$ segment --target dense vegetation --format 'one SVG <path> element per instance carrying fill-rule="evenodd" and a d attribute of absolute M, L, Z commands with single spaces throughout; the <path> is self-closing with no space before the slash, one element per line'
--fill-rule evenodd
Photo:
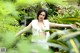
<path fill-rule="evenodd" d="M 6 50 L 7 48 L 6 53 L 31 53 L 29 52 L 38 53 L 50 53 L 57 52 L 61 53 L 59 52 L 64 53 L 79 53 L 80 51 L 80 8 L 79 4 L 80 6 L 80 1 L 78 0 L 73 1 L 67 0 L 65 0 L 70 2 L 63 2 L 63 0 L 0 0 L 0 48 L 4 48 L 5 46 Z M 46 31 L 49 31 L 51 34 L 50 38 L 49 36 L 48 45 L 50 46 L 50 50 L 49 51 L 45 50 L 39 46 L 38 45 L 34 46 L 37 50 L 35 51 L 36 50 L 32 50 L 32 46 L 33 47 L 30 42 L 31 36 L 31 34 L 32 36 L 31 31 L 21 35 L 20 37 L 15 37 L 15 35 L 18 31 L 22 29 L 26 26 L 31 22 L 31 20 L 36 18 L 36 14 L 39 9 L 40 9 L 43 8 L 48 11 L 48 18 L 50 22 L 60 23 L 67 24 L 73 24 L 77 26 L 78 27 L 74 29 L 68 28 L 50 28 L 52 29 Z"/>

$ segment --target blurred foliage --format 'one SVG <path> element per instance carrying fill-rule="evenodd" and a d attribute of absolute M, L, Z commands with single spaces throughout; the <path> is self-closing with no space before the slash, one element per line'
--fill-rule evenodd
<path fill-rule="evenodd" d="M 65 49 L 61 49 L 60 47 L 59 52 L 62 52 L 62 53 L 79 53 L 80 52 L 80 39 L 76 38 L 79 37 L 80 34 L 80 28 L 79 29 L 76 29 L 75 33 L 73 29 L 69 29 L 69 30 L 63 30 L 61 31 L 61 30 L 56 30 L 57 31 L 51 34 L 51 36 L 49 37 L 49 42 L 55 43 L 60 45 L 63 46 Z M 56 37 L 58 37 L 57 39 Z M 56 48 L 58 48 L 57 46 Z M 56 38 L 56 39 L 55 38 Z M 54 46 L 55 47 L 55 46 Z M 54 50 L 54 49 L 53 49 Z M 67 50 L 68 49 L 68 50 Z"/>
<path fill-rule="evenodd" d="M 27 53 L 31 52 L 38 53 L 52 53 L 56 50 L 53 49 L 58 48 L 58 51 L 56 52 L 67 53 L 79 53 L 80 51 L 80 36 L 79 38 L 80 32 L 79 34 L 80 30 L 80 9 L 76 4 L 74 5 L 72 5 L 72 3 L 74 4 L 73 2 L 64 2 L 66 1 L 70 1 L 68 0 L 0 0 L 0 48 L 5 47 L 6 47 L 7 51 L 6 53 Z M 54 29 L 50 28 L 52 29 L 46 31 L 52 32 L 51 33 L 51 37 L 50 35 L 49 40 L 47 44 L 48 45 L 53 48 L 51 49 L 53 50 L 46 51 L 48 50 L 45 50 L 41 47 L 35 44 L 34 47 L 37 50 L 31 49 L 33 48 L 33 44 L 30 41 L 31 35 L 30 38 L 28 33 L 28 37 L 22 36 L 27 34 L 23 34 L 19 37 L 15 37 L 16 32 L 17 32 L 21 29 L 23 28 L 30 23 L 32 19 L 36 19 L 36 15 L 38 10 L 42 8 L 43 8 L 48 11 L 48 18 L 50 22 L 60 23 L 67 24 L 74 24 L 78 27 L 75 29 L 68 29 L 64 28 L 67 30 L 62 30 L 64 31 L 57 29 L 58 30 Z M 78 5 L 80 2 L 79 0 L 74 0 Z M 23 25 L 25 26 L 20 26 Z M 69 4 L 71 3 L 71 5 Z"/>

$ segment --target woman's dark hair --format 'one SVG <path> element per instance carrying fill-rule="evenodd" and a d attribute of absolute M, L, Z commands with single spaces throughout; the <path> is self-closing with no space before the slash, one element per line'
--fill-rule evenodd
<path fill-rule="evenodd" d="M 38 20 L 38 16 L 39 16 L 41 12 L 45 12 L 45 18 L 43 19 L 47 19 L 48 15 L 46 10 L 42 9 L 40 9 L 37 14 L 37 18 Z"/>

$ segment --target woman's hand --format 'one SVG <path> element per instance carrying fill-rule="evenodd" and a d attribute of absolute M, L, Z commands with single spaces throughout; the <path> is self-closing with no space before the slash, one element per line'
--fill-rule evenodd
<path fill-rule="evenodd" d="M 73 29 L 77 28 L 76 25 L 72 24 L 69 26 Z"/>

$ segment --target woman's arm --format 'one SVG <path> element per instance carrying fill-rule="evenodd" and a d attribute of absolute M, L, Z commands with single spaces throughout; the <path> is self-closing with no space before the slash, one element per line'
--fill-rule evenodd
<path fill-rule="evenodd" d="M 32 26 L 31 22 L 28 26 L 21 30 L 15 35 L 18 36 L 23 33 L 29 30 Z"/>
<path fill-rule="evenodd" d="M 72 24 L 60 24 L 54 23 L 50 23 L 50 27 L 68 27 L 75 28 L 76 26 Z"/>

